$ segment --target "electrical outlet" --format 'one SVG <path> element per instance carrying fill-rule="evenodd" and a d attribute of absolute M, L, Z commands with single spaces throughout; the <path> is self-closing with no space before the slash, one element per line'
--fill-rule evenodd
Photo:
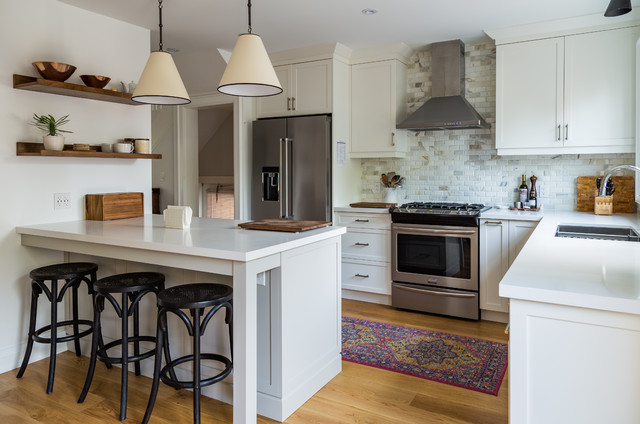
<path fill-rule="evenodd" d="M 54 193 L 54 210 L 63 209 L 70 209 L 71 207 L 71 193 Z"/>

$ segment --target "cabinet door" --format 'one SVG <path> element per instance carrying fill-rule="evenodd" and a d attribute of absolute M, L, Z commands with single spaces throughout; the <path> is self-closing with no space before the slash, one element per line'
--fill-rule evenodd
<path fill-rule="evenodd" d="M 295 115 L 309 114 L 331 113 L 332 107 L 332 97 L 331 93 L 332 81 L 332 60 L 318 61 L 292 65 L 292 75 L 291 106 Z"/>
<path fill-rule="evenodd" d="M 351 152 L 392 152 L 396 150 L 394 137 L 395 129 L 396 106 L 395 101 L 395 88 L 396 70 L 394 60 L 353 65 L 351 70 L 352 74 L 352 104 L 351 108 L 352 114 L 352 129 Z"/>
<path fill-rule="evenodd" d="M 509 260 L 508 264 L 509 268 L 532 233 L 537 226 L 537 222 L 533 221 L 509 221 Z"/>
<path fill-rule="evenodd" d="M 480 294 L 480 308 L 482 309 L 503 312 L 508 312 L 508 299 L 499 297 L 499 283 L 509 267 L 509 235 L 508 237 L 509 226 L 506 221 L 497 220 L 481 219 L 480 222 Z"/>
<path fill-rule="evenodd" d="M 552 38 L 497 46 L 496 125 L 496 146 L 503 153 L 509 149 L 537 149 L 544 148 L 549 153 L 562 148 L 560 127 L 562 123 L 563 63 L 564 38 Z"/>
<path fill-rule="evenodd" d="M 635 49 L 640 30 L 636 27 L 568 36 L 565 41 L 565 123 L 564 144 L 566 148 L 588 146 L 605 149 L 609 146 L 616 146 L 623 149 L 618 151 L 634 152 L 635 119 Z M 595 153 L 600 151 L 604 152 L 612 150 L 591 150 Z"/>
<path fill-rule="evenodd" d="M 291 95 L 290 91 L 291 79 L 291 65 L 273 67 L 284 92 L 274 96 L 262 97 L 257 99 L 257 118 L 285 116 L 291 114 Z"/>

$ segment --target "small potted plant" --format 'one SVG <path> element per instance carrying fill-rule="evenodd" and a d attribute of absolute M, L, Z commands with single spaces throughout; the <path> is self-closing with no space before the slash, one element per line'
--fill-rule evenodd
<path fill-rule="evenodd" d="M 69 114 L 57 119 L 50 115 L 42 115 L 40 116 L 34 113 L 33 118 L 34 123 L 31 123 L 46 134 L 43 136 L 44 150 L 63 150 L 64 146 L 64 137 L 61 133 L 72 133 L 72 131 L 64 130 L 58 128 L 69 122 Z"/>

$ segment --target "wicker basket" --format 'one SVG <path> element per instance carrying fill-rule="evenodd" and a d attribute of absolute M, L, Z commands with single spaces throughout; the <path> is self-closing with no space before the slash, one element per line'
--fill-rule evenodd
<path fill-rule="evenodd" d="M 595 196 L 595 205 L 594 210 L 595 214 L 600 215 L 613 215 L 613 196 L 609 195 L 610 196 Z"/>

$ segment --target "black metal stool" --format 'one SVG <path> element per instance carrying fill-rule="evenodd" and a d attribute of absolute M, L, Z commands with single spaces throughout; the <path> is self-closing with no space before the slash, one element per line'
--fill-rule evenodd
<path fill-rule="evenodd" d="M 200 346 L 201 338 L 210 320 L 217 311 L 223 307 L 226 309 L 225 322 L 229 325 L 230 346 L 233 353 L 232 300 L 232 288 L 223 284 L 205 283 L 197 283 L 172 287 L 164 290 L 158 295 L 157 340 L 157 345 L 152 388 L 147 408 L 143 420 L 143 424 L 148 422 L 156 399 L 160 379 L 166 384 L 177 389 L 182 388 L 193 389 L 194 423 L 200 424 L 200 400 L 201 388 L 219 382 L 230 374 L 232 369 L 232 360 L 222 355 L 211 353 L 201 353 Z M 165 351 L 167 364 L 162 368 L 162 352 L 161 347 L 168 347 L 167 326 L 167 314 L 170 312 L 177 315 L 186 326 L 189 333 L 193 340 L 193 353 L 171 361 L 168 351 Z M 224 364 L 224 369 L 213 377 L 201 379 L 201 360 L 212 360 Z M 174 367 L 186 362 L 193 362 L 193 381 L 180 381 L 175 376 Z M 190 311 L 191 320 L 183 309 Z M 209 311 L 205 313 L 205 309 L 210 307 Z"/>
<path fill-rule="evenodd" d="M 156 336 L 140 336 L 139 331 L 139 303 L 144 296 L 150 293 L 158 294 L 164 287 L 165 278 L 163 274 L 152 272 L 138 272 L 134 273 L 119 274 L 100 279 L 94 283 L 94 333 L 92 339 L 92 347 L 90 361 L 86 379 L 82 392 L 77 403 L 82 403 L 87 396 L 95 370 L 96 359 L 103 361 L 110 369 L 112 364 L 121 364 L 122 368 L 121 386 L 120 421 L 126 419 L 128 376 L 128 363 L 134 363 L 135 375 L 140 375 L 140 361 L 154 355 L 156 347 L 144 353 L 140 354 L 140 342 L 151 342 L 156 343 Z M 105 307 L 105 298 L 111 304 L 121 321 L 121 338 L 106 344 L 103 343 L 101 328 L 101 315 Z M 121 356 L 117 357 L 109 356 L 107 351 L 116 347 L 121 347 Z M 129 337 L 129 319 L 133 315 L 133 337 Z M 112 295 L 117 293 L 121 294 L 121 304 Z M 129 353 L 129 343 L 133 343 L 133 357 Z"/>
<path fill-rule="evenodd" d="M 81 283 L 85 282 L 88 287 L 88 294 L 93 295 L 92 283 L 95 282 L 98 265 L 91 263 L 65 263 L 36 268 L 29 273 L 32 289 L 28 338 L 27 347 L 17 378 L 22 377 L 28 365 L 34 342 L 50 344 L 49 372 L 46 393 L 52 393 L 55 371 L 57 344 L 73 340 L 77 357 L 81 355 L 79 339 L 91 333 L 93 329 L 92 320 L 79 320 L 78 315 L 78 289 Z M 37 310 L 38 298 L 41 293 L 45 294 L 51 304 L 50 324 L 36 330 Z M 58 322 L 57 306 L 63 299 L 64 295 L 69 288 L 72 288 L 72 319 Z M 56 331 L 62 327 L 72 325 L 73 333 L 59 338 Z M 79 325 L 90 327 L 80 333 Z M 65 280 L 64 285 L 59 289 L 58 280 Z M 51 336 L 47 337 L 40 336 L 48 330 Z M 50 288 L 47 287 L 46 281 L 50 281 Z"/>

